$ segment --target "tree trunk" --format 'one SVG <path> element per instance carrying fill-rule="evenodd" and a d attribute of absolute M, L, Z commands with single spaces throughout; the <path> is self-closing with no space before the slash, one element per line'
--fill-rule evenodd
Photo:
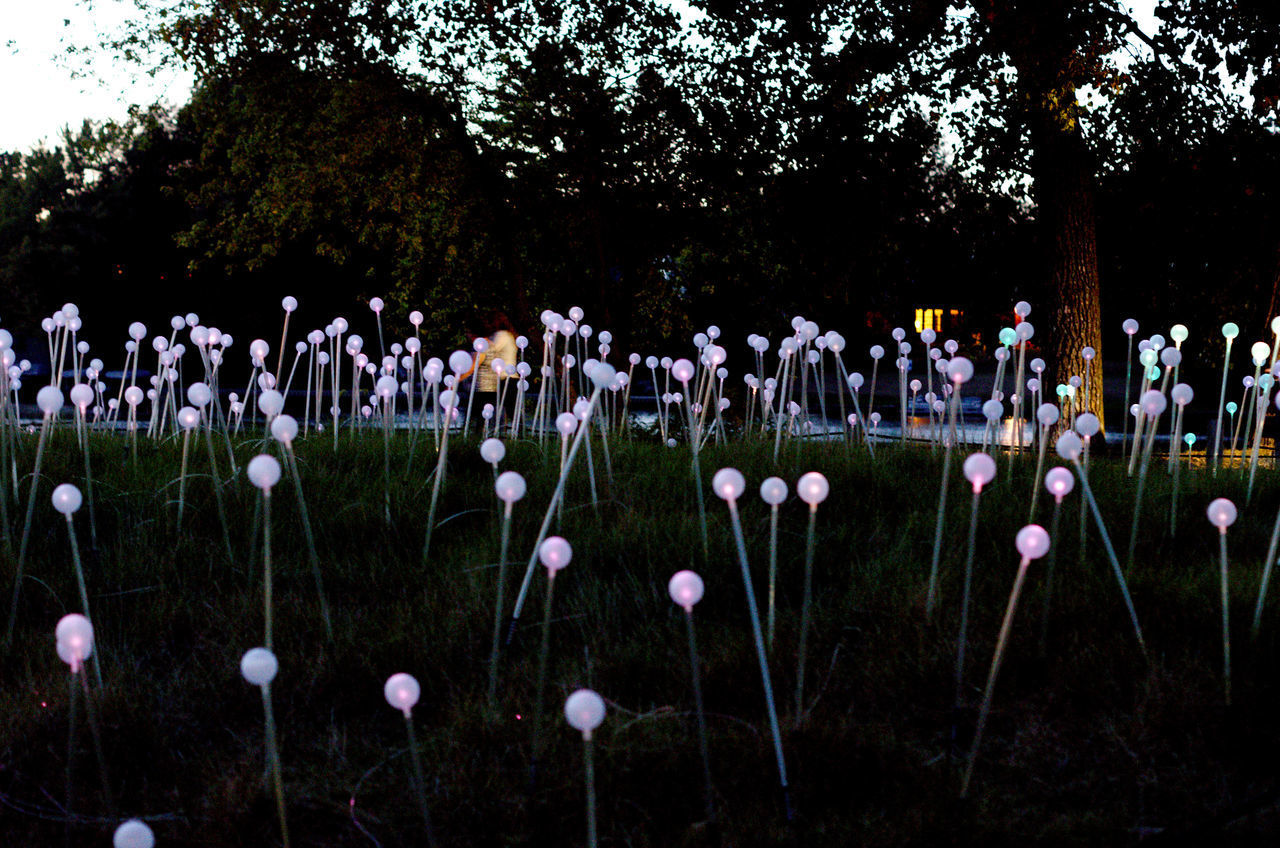
<path fill-rule="evenodd" d="M 1084 410 L 1087 395 L 1089 408 L 1104 424 L 1100 290 L 1097 261 L 1093 163 L 1076 122 L 1067 122 L 1040 104 L 1030 114 L 1036 212 L 1045 254 L 1049 299 L 1046 319 L 1039 319 L 1047 331 L 1048 371 L 1044 397 L 1051 399 L 1057 384 L 1066 383 L 1073 374 L 1085 379 L 1086 365 L 1080 351 L 1091 346 L 1097 353 L 1088 369 L 1088 387 L 1077 390 L 1077 407 Z"/>

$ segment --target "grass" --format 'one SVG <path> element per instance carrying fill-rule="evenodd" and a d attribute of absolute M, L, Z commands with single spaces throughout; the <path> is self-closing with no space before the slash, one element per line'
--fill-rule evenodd
<path fill-rule="evenodd" d="M 787 447 L 775 466 L 772 441 L 703 449 L 704 483 L 724 464 L 739 467 L 749 484 L 740 507 L 758 588 L 765 586 L 769 509 L 756 495 L 763 478 L 823 471 L 832 491 L 819 511 L 805 721 L 794 730 L 791 698 L 779 699 L 796 820 L 783 822 L 761 689 L 727 512 L 719 500 L 708 501 L 711 557 L 704 563 L 688 451 L 625 438 L 610 441 L 615 481 L 593 511 L 582 469 L 576 469 L 559 533 L 574 545 L 574 560 L 558 577 L 549 684 L 547 746 L 531 792 L 527 768 L 543 578 L 537 575 L 514 645 L 502 656 L 497 720 L 484 710 L 501 510 L 476 440 L 452 444 L 429 566 L 420 561 L 434 457 L 421 439 L 410 474 L 404 433 L 393 444 L 392 524 L 383 523 L 382 435 L 374 429 L 335 451 L 326 433 L 296 445 L 333 617 L 335 644 L 326 643 L 293 490 L 280 485 L 272 509 L 279 675 L 272 686 L 293 845 L 423 845 L 401 717 L 381 696 L 386 677 L 406 670 L 423 684 L 414 714 L 435 831 L 441 845 L 584 844 L 582 740 L 561 718 L 562 698 L 583 685 L 600 691 L 610 708 L 594 738 L 602 846 L 1131 843 L 1151 834 L 1202 840 L 1201 829 L 1267 845 L 1279 830 L 1280 598 L 1273 600 L 1257 643 L 1247 636 L 1280 484 L 1268 471 L 1246 509 L 1240 475 L 1182 469 L 1178 538 L 1168 538 L 1169 478 L 1153 464 L 1131 588 L 1154 664 L 1144 664 L 1094 529 L 1083 566 L 1076 559 L 1077 488 L 1064 505 L 1048 656 L 1037 656 L 1043 561 L 1032 565 L 968 801 L 956 799 L 963 755 L 1018 557 L 1012 541 L 1028 510 L 1034 455 L 984 489 L 978 535 L 965 700 L 955 758 L 949 757 L 954 654 L 969 498 L 949 498 L 939 609 L 926 626 L 924 608 L 941 454 L 884 444 L 871 462 L 862 448 L 816 443 Z M 266 767 L 260 697 L 239 675 L 240 654 L 262 642 L 261 563 L 251 559 L 255 491 L 241 475 L 224 489 L 236 560 L 226 561 L 208 477 L 188 480 L 185 527 L 175 528 L 179 442 L 140 445 L 136 467 L 123 440 L 93 437 L 99 551 L 83 550 L 104 665 L 99 712 L 117 809 L 150 820 L 161 846 L 271 845 L 279 839 Z M 57 618 L 79 605 L 62 516 L 39 502 L 14 646 L 0 660 L 0 831 L 18 844 L 106 844 L 117 821 L 107 821 L 86 726 L 76 731 L 74 811 L 64 811 L 69 687 L 51 637 Z M 793 496 L 782 507 L 779 546 L 779 618 L 771 665 L 777 693 L 793 692 L 807 507 Z M 703 575 L 707 595 L 695 609 L 719 824 L 707 827 L 682 612 L 667 597 L 667 579 L 684 567 Z M 503 467 L 525 474 L 530 492 L 515 506 L 507 598 L 512 598 L 556 477 L 558 443 L 510 443 Z M 1242 515 L 1230 532 L 1235 707 L 1223 706 L 1216 535 L 1203 510 L 1215 496 L 1233 497 Z M 1113 538 L 1126 538 L 1134 485 L 1117 461 L 1095 456 L 1089 473 Z M 58 430 L 47 450 L 41 499 L 60 481 L 80 482 L 82 467 L 70 430 Z M 264 445 L 246 439 L 236 444 L 240 468 Z M 35 436 L 22 436 L 20 469 L 30 468 Z M 1041 497 L 1039 520 L 1047 524 L 1052 499 Z M 193 450 L 191 473 L 208 472 Z"/>

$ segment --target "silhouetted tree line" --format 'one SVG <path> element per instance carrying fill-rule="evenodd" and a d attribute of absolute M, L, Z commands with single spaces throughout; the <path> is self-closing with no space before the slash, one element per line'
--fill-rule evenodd
<path fill-rule="evenodd" d="M 0 282 L 5 326 L 35 320 L 68 299 L 112 333 L 134 318 L 162 323 L 174 310 L 206 310 L 210 319 L 268 339 L 280 296 L 296 294 L 312 327 L 377 293 L 402 317 L 415 307 L 428 314 L 424 332 L 439 345 L 459 342 L 497 307 L 529 331 L 544 307 L 584 306 L 590 322 L 638 348 L 718 322 L 730 333 L 773 331 L 796 312 L 841 329 L 855 343 L 911 321 L 914 306 L 960 306 L 971 325 L 987 328 L 1018 298 L 1037 304 L 1037 327 L 1061 311 L 1057 336 L 1078 347 L 1098 337 L 1099 297 L 1116 324 L 1130 310 L 1151 321 L 1181 321 L 1208 335 L 1221 314 L 1261 331 L 1278 308 L 1280 140 L 1274 131 L 1280 17 L 1269 4 L 1214 3 L 1163 5 L 1160 35 L 1145 35 L 1116 3 L 896 0 L 874 2 L 694 1 L 680 11 L 663 2 L 268 2 L 214 4 L 183 0 L 108 46 L 121 53 L 152 55 L 196 70 L 192 100 L 173 113 L 141 109 L 128 122 L 69 130 L 58 147 L 0 157 Z M 1223 93 L 1218 65 L 1251 85 L 1252 115 Z"/>

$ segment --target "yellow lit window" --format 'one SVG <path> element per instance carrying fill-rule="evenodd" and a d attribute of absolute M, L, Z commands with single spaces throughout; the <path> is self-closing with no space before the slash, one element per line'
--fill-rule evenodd
<path fill-rule="evenodd" d="M 938 308 L 915 308 L 914 325 L 917 333 L 921 333 L 926 329 L 932 329 L 936 332 L 941 332 L 942 329 L 941 324 L 943 315 L 945 310 Z"/>

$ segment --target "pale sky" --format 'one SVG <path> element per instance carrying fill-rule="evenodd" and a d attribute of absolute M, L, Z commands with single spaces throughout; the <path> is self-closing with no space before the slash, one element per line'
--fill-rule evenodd
<path fill-rule="evenodd" d="M 130 0 L 95 0 L 91 14 L 77 0 L 0 0 L 0 151 L 29 150 L 43 140 L 49 147 L 57 144 L 62 126 L 78 127 L 85 118 L 100 120 L 125 118 L 130 103 L 147 105 L 161 100 L 175 106 L 189 99 L 191 77 L 170 72 L 152 79 L 126 63 L 111 64 L 105 57 L 93 63 L 92 77 L 72 78 L 82 65 L 78 58 L 64 56 L 69 42 L 84 45 L 96 43 L 98 34 L 116 29 L 134 7 Z"/>
<path fill-rule="evenodd" d="M 159 100 L 175 106 L 187 101 L 191 88 L 191 75 L 170 71 L 152 79 L 133 66 L 103 58 L 94 63 L 90 76 L 75 78 L 75 71 L 85 69 L 79 58 L 65 56 L 69 44 L 87 45 L 95 43 L 101 34 L 113 31 L 136 10 L 131 0 L 94 0 L 92 12 L 87 12 L 84 3 L 73 0 L 0 0 L 0 150 L 28 150 L 42 142 L 54 146 L 64 125 L 78 126 L 83 119 L 123 119 L 130 104 L 150 104 Z M 1131 0 L 1127 4 L 1144 30 L 1152 33 L 1156 27 L 1150 11 L 1156 0 Z"/>

